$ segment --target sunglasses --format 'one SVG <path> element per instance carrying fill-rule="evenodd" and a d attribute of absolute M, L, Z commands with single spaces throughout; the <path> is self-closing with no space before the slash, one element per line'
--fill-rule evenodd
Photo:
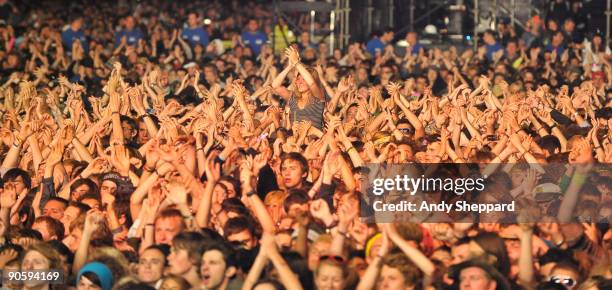
<path fill-rule="evenodd" d="M 566 276 L 551 276 L 549 279 L 549 281 L 554 283 L 563 285 L 566 287 L 572 287 L 576 285 L 576 280 L 573 279 L 573 278 Z"/>
<path fill-rule="evenodd" d="M 340 264 L 344 264 L 345 263 L 345 259 L 341 256 L 333 255 L 322 255 L 324 256 L 320 256 L 319 259 L 320 262 L 325 261 L 330 261 L 335 262 Z"/>

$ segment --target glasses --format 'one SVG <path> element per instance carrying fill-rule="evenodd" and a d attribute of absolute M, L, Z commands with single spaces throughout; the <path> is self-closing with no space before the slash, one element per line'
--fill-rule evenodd
<path fill-rule="evenodd" d="M 573 278 L 566 276 L 551 276 L 549 279 L 549 281 L 554 283 L 563 285 L 566 287 L 572 287 L 576 285 L 576 280 L 573 279 Z"/>
<path fill-rule="evenodd" d="M 344 264 L 345 263 L 345 259 L 341 256 L 333 255 L 324 255 L 319 257 L 319 262 L 326 261 L 330 261 L 335 262 L 340 264 Z"/>

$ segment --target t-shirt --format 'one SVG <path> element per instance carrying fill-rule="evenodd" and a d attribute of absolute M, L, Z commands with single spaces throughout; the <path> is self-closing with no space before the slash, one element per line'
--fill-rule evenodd
<path fill-rule="evenodd" d="M 366 45 L 368 53 L 370 53 L 371 55 L 375 55 L 377 51 L 378 52 L 382 53 L 384 49 L 385 45 L 379 38 L 373 38 Z"/>
<path fill-rule="evenodd" d="M 264 44 L 268 41 L 268 37 L 263 33 L 261 31 L 253 32 L 246 31 L 242 33 L 241 37 L 243 41 L 244 44 L 249 46 L 253 51 L 254 54 L 257 55 L 260 53 L 261 47 Z"/>
<path fill-rule="evenodd" d="M 84 49 L 86 53 L 88 50 L 88 44 L 85 36 L 83 31 L 82 30 L 74 31 L 71 27 L 67 27 L 66 29 L 62 31 L 61 37 L 63 45 L 64 45 L 69 52 L 72 48 L 72 45 L 75 40 L 79 40 L 81 43 L 81 45 Z"/>
<path fill-rule="evenodd" d="M 312 95 L 310 98 L 310 102 L 305 105 L 303 109 L 300 109 L 298 105 L 298 99 L 293 95 L 288 101 L 288 105 L 291 110 L 291 115 L 290 117 L 292 122 L 301 121 L 310 121 L 313 127 L 315 127 L 322 131 L 323 127 L 323 115 L 325 107 L 325 102 L 320 100 Z"/>
<path fill-rule="evenodd" d="M 192 28 L 185 28 L 180 36 L 184 39 L 188 40 L 191 45 L 200 44 L 205 47 L 208 45 L 209 41 L 209 37 L 208 33 L 203 27 L 199 26 L 200 27 Z"/>
<path fill-rule="evenodd" d="M 136 45 L 140 39 L 141 39 L 145 36 L 143 34 L 139 29 L 135 28 L 129 31 L 125 30 L 124 30 L 117 32 L 115 36 L 115 45 L 119 45 L 121 41 L 121 38 L 125 36 L 127 41 L 127 44 L 131 46 Z"/>
<path fill-rule="evenodd" d="M 504 48 L 497 42 L 491 45 L 486 45 L 486 55 L 487 59 L 492 60 L 495 53 L 496 52 Z"/>

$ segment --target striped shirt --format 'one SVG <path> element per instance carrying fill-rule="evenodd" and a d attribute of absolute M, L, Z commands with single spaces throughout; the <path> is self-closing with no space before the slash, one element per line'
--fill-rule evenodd
<path fill-rule="evenodd" d="M 325 107 L 325 102 L 320 100 L 313 96 L 311 96 L 308 104 L 302 109 L 300 109 L 298 104 L 298 100 L 293 94 L 287 103 L 292 112 L 290 117 L 292 122 L 301 121 L 310 121 L 313 127 L 323 130 L 323 115 Z"/>

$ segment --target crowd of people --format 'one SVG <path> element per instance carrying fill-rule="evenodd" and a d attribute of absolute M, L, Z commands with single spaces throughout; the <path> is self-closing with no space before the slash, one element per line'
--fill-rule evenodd
<path fill-rule="evenodd" d="M 1 125 L 0 132 L 0 265 L 3 289 L 288 289 L 338 290 L 343 289 L 568 289 L 591 290 L 612 288 L 611 172 L 605 166 L 612 161 L 612 55 L 601 34 L 576 29 L 576 15 L 530 21 L 525 32 L 501 23 L 496 31 L 485 31 L 478 49 L 426 47 L 420 44 L 418 32 L 408 32 L 402 49 L 392 43 L 399 37 L 392 28 L 374 34 L 370 41 L 331 51 L 325 42 L 314 43 L 307 33 L 293 35 L 286 24 L 274 24 L 268 4 L 183 1 L 86 1 L 63 4 L 43 1 L 35 8 L 0 0 Z M 518 223 L 451 222 L 389 223 L 363 218 L 370 164 L 477 163 L 486 180 L 486 192 L 498 201 L 510 199 L 529 205 L 529 211 L 518 213 Z M 59 272 L 58 279 L 18 281 L 5 273 L 34 271 Z M 520 218 L 546 207 L 550 217 L 536 222 Z M 459 173 L 439 168 L 432 176 L 457 177 Z"/>

